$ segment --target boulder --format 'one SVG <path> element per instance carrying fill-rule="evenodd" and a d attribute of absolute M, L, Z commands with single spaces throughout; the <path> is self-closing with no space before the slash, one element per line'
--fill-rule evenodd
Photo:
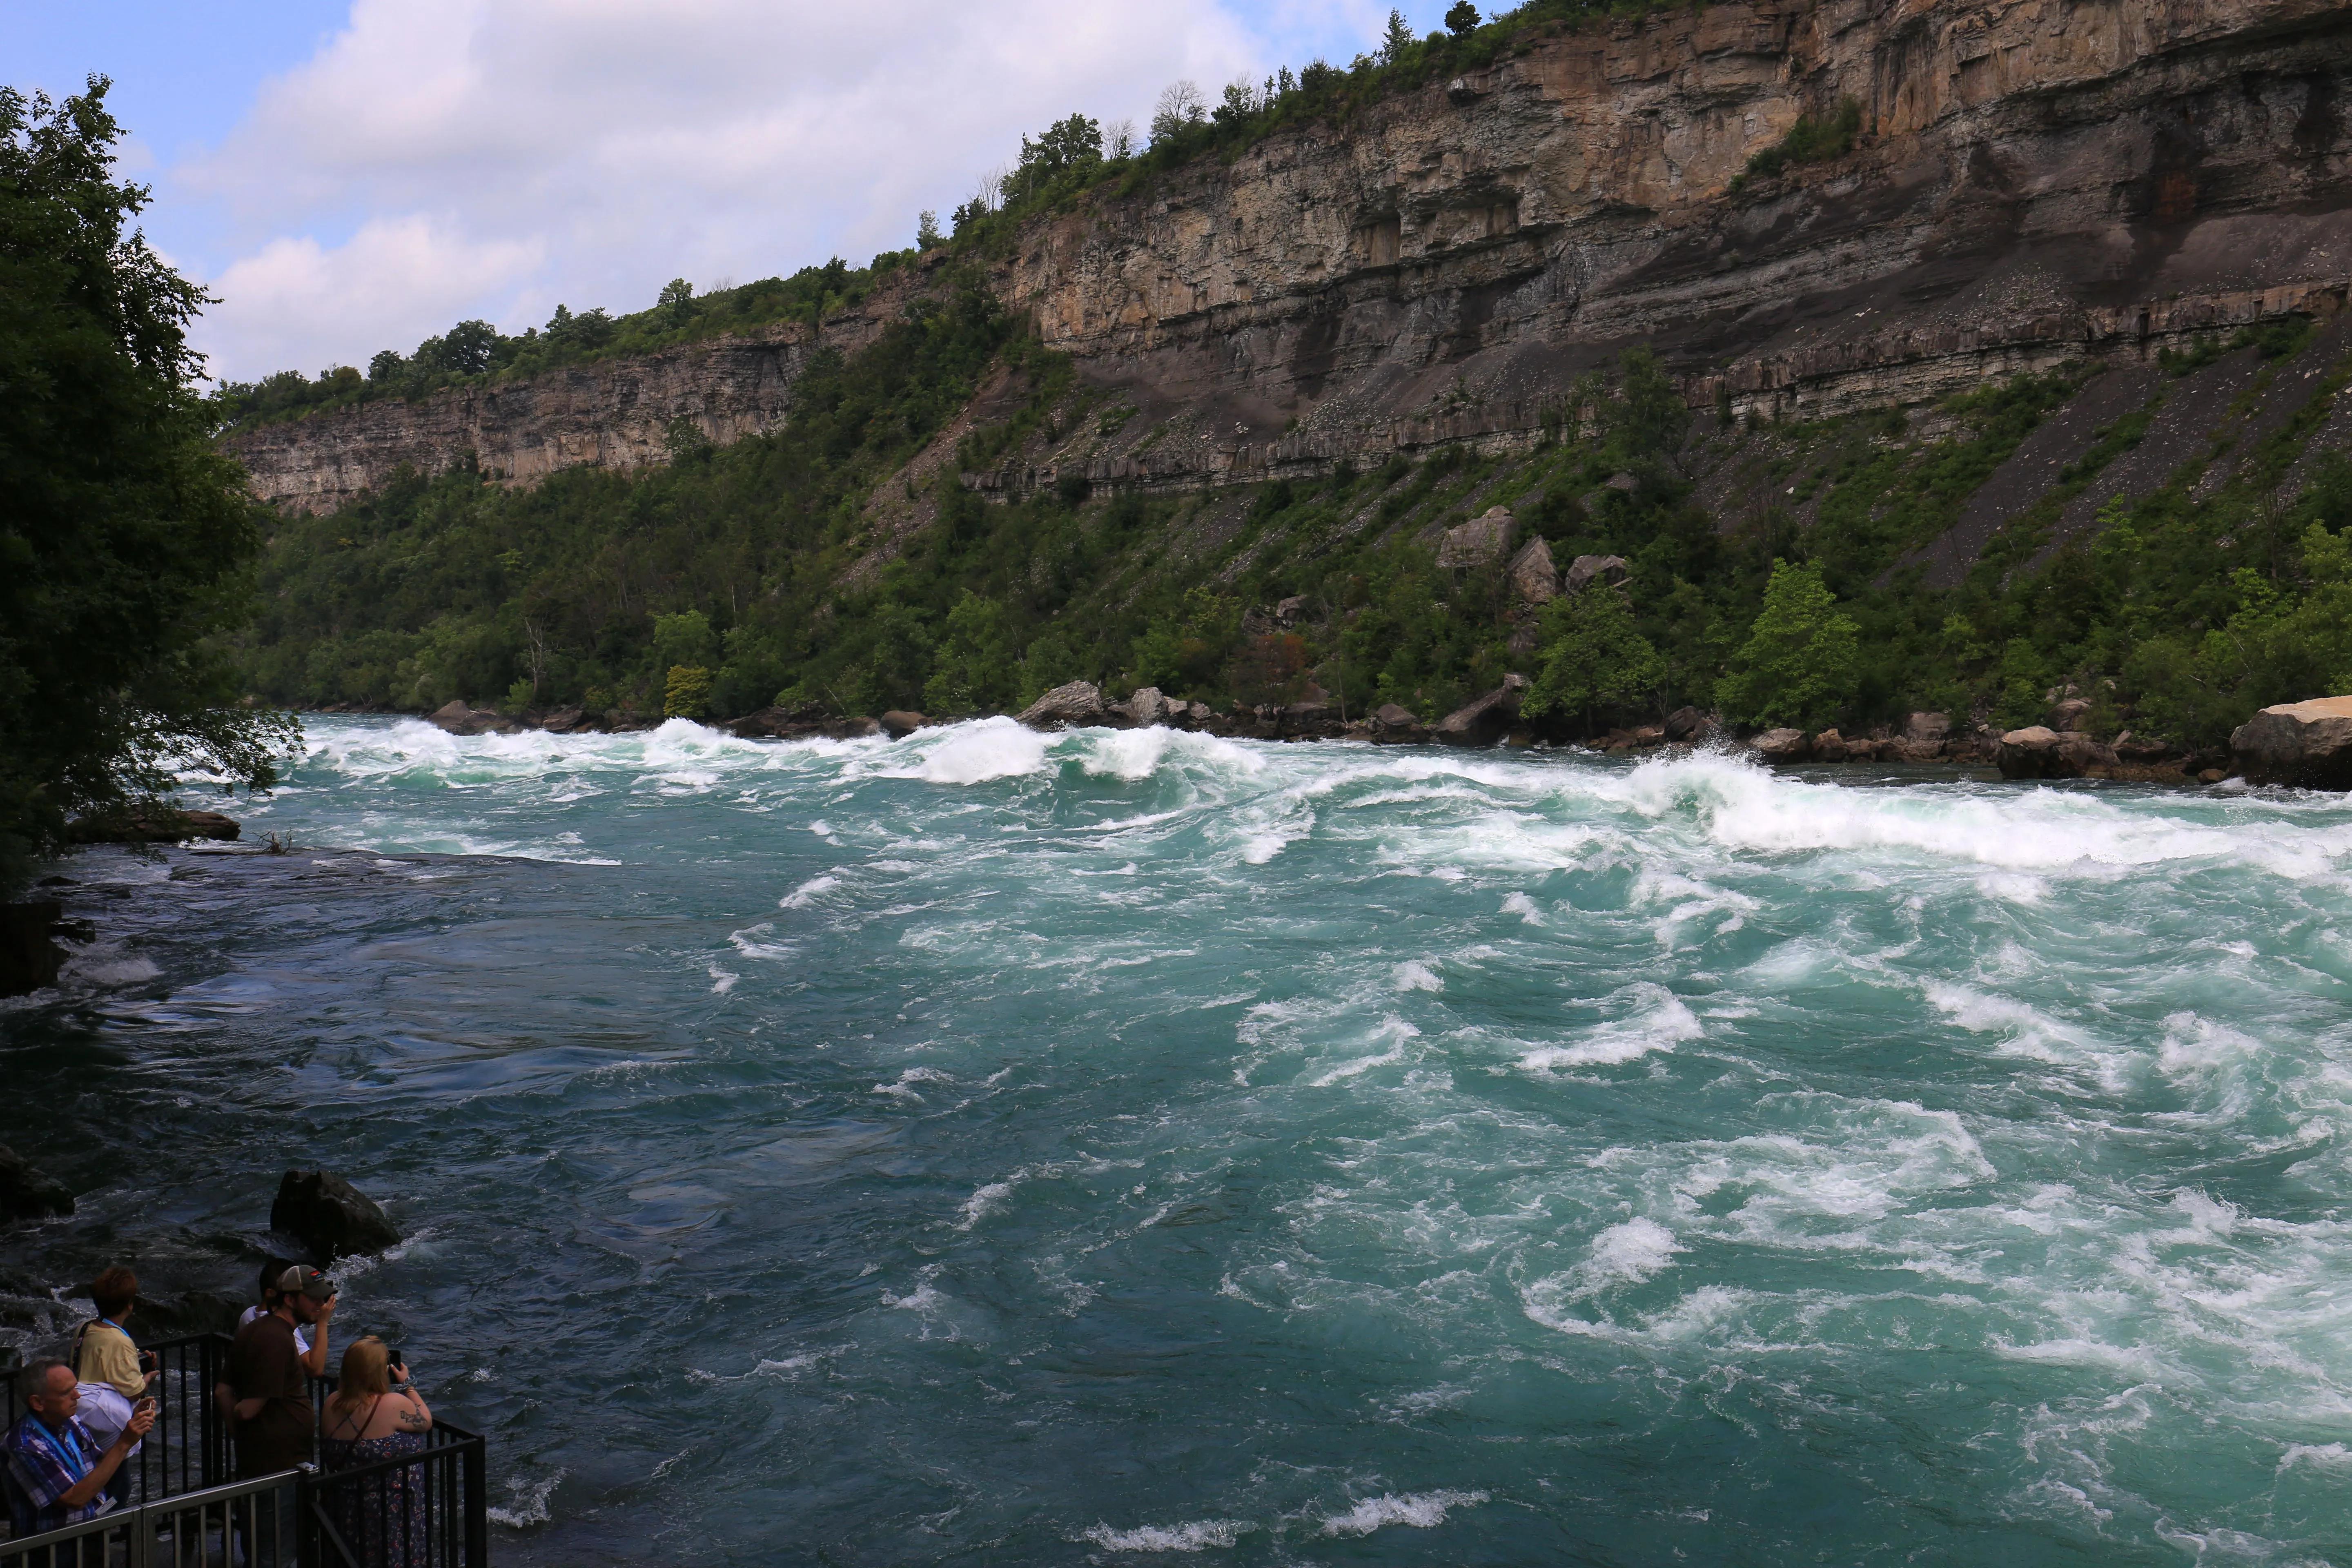
<path fill-rule="evenodd" d="M 488 733 L 517 733 L 522 728 L 518 722 L 488 709 L 472 709 L 463 699 L 455 699 L 427 717 L 427 721 L 452 734 L 472 736 Z"/>
<path fill-rule="evenodd" d="M 1516 673 L 1507 675 L 1502 685 L 1451 713 L 1435 727 L 1436 738 L 1449 744 L 1478 746 L 1493 744 L 1503 738 L 1517 717 L 1520 698 L 1530 683 L 1526 676 Z"/>
<path fill-rule="evenodd" d="M 70 1215 L 76 1207 L 73 1196 L 62 1184 L 36 1169 L 5 1145 L 0 1145 L 0 1224 L 10 1224 Z"/>
<path fill-rule="evenodd" d="M 1507 555 L 1517 531 L 1517 521 L 1508 510 L 1498 505 L 1478 518 L 1447 530 L 1438 548 L 1437 566 L 1448 569 L 1474 569 L 1489 565 Z"/>
<path fill-rule="evenodd" d="M 1946 754 L 1947 742 L 1930 738 L 1915 738 L 1907 736 L 1891 741 L 1879 750 L 1879 754 L 1887 759 L 1915 763 L 1933 762 L 1941 759 Z"/>
<path fill-rule="evenodd" d="M 1304 618 L 1307 601 L 1304 595 L 1293 595 L 1278 602 L 1274 612 L 1274 620 L 1276 625 L 1286 629 L 1295 626 Z"/>
<path fill-rule="evenodd" d="M 1559 595 L 1559 575 L 1548 542 L 1539 536 L 1529 541 L 1512 560 L 1507 574 L 1512 587 L 1518 599 L 1526 605 L 1539 605 L 1549 602 Z"/>
<path fill-rule="evenodd" d="M 1788 727 L 1765 731 L 1749 742 L 1757 754 L 1764 761 L 1778 763 L 1802 763 L 1811 756 L 1811 742 L 1804 731 Z"/>
<path fill-rule="evenodd" d="M 546 732 L 561 734 L 573 732 L 584 727 L 586 717 L 584 710 L 576 706 L 558 709 L 547 713 L 540 720 L 538 727 Z"/>
<path fill-rule="evenodd" d="M 1384 731 L 1417 731 L 1423 727 L 1418 717 L 1410 710 L 1398 704 L 1391 702 L 1381 706 L 1370 715 L 1371 722 L 1379 729 Z"/>
<path fill-rule="evenodd" d="M 2093 705 L 2090 700 L 2078 697 L 2069 697 L 2053 704 L 2049 713 L 2049 727 L 2061 733 L 2082 730 L 2084 718 L 2090 713 Z"/>
<path fill-rule="evenodd" d="M 0 997 L 23 994 L 56 984 L 66 953 L 53 940 L 60 922 L 62 907 L 51 900 L 0 905 Z"/>
<path fill-rule="evenodd" d="M 1564 579 L 1565 592 L 1571 595 L 1580 595 L 1592 582 L 1601 581 L 1611 586 L 1622 585 L 1630 576 L 1630 566 L 1624 559 L 1617 556 L 1580 555 L 1570 566 Z"/>
<path fill-rule="evenodd" d="M 2340 696 L 2275 706 L 2263 710 L 2233 732 L 2230 741 L 2235 767 L 2250 783 L 2336 791 L 2352 789 L 2352 696 Z"/>
<path fill-rule="evenodd" d="M 902 739 L 923 728 L 929 721 L 919 712 L 895 710 L 883 712 L 878 721 L 882 731 L 893 740 Z"/>
<path fill-rule="evenodd" d="M 1851 760 L 1852 747 L 1837 729 L 1832 728 L 1814 736 L 1811 743 L 1811 760 L 1823 763 L 1838 763 Z"/>
<path fill-rule="evenodd" d="M 1078 679 L 1050 689 L 1018 715 L 1018 721 L 1032 728 L 1051 729 L 1101 723 L 1109 713 L 1099 689 L 1092 683 Z"/>
<path fill-rule="evenodd" d="M 166 808 L 116 816 L 88 817 L 76 820 L 68 829 L 68 840 L 77 843 L 148 844 L 182 842 L 194 838 L 235 842 L 241 835 L 240 824 L 222 814 L 205 811 L 181 811 Z"/>
<path fill-rule="evenodd" d="M 1940 745 L 1948 739 L 1953 723 L 1948 715 L 1938 712 L 1914 712 L 1908 716 L 1902 740 L 1916 742 L 1930 742 Z"/>
<path fill-rule="evenodd" d="M 1693 707 L 1687 706 L 1678 710 L 1667 718 L 1664 726 L 1664 733 L 1666 740 L 1676 742 L 1693 742 L 1703 738 L 1717 727 L 1713 717 Z"/>
<path fill-rule="evenodd" d="M 2033 726 L 2004 733 L 2000 739 L 1994 758 L 2003 778 L 2031 780 L 2099 776 L 2118 765 L 2115 752 L 2081 731 L 2054 731 L 2044 726 Z"/>
<path fill-rule="evenodd" d="M 271 1210 L 270 1228 L 306 1244 L 319 1261 L 376 1253 L 401 1242 L 402 1235 L 376 1204 L 332 1172 L 315 1171 L 286 1171 Z"/>
<path fill-rule="evenodd" d="M 1117 710 L 1123 712 L 1137 725 L 1147 727 L 1164 725 L 1185 715 L 1188 704 L 1169 700 L 1156 686 L 1138 689 Z"/>

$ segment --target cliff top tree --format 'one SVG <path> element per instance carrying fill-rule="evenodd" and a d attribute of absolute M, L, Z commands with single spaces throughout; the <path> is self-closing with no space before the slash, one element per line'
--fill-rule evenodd
<path fill-rule="evenodd" d="M 213 448 L 184 329 L 205 299 L 125 226 L 147 203 L 146 188 L 112 181 L 117 124 L 103 106 L 108 80 L 91 77 L 87 92 L 58 102 L 0 87 L 0 889 L 21 883 L 34 858 L 57 847 L 70 816 L 126 814 L 156 805 L 184 767 L 256 789 L 273 783 L 275 760 L 296 733 L 290 719 L 229 707 L 236 688 L 215 639 L 245 619 L 249 602 L 247 569 L 261 547 L 256 504 L 245 494 L 242 469 Z"/>
<path fill-rule="evenodd" d="M 1448 30 L 1457 37 L 1468 35 L 1480 26 L 1482 19 L 1480 13 L 1469 0 L 1457 0 L 1444 15 L 1444 22 Z"/>
<path fill-rule="evenodd" d="M 1416 41 L 1415 35 L 1400 10 L 1391 9 L 1385 26 L 1379 57 L 1381 63 L 1391 66 L 1399 63 Z"/>

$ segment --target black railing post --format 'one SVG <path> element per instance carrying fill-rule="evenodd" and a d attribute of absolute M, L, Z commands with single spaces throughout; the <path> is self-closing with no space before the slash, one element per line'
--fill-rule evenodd
<path fill-rule="evenodd" d="M 488 1568 L 486 1438 L 477 1435 L 464 1443 L 462 1503 L 465 1536 L 465 1568 Z"/>
<path fill-rule="evenodd" d="M 296 1562 L 299 1568 L 320 1568 L 325 1561 L 321 1553 L 319 1533 L 314 1521 L 319 1496 L 318 1471 L 314 1467 L 304 1466 L 296 1483 L 294 1499 Z"/>

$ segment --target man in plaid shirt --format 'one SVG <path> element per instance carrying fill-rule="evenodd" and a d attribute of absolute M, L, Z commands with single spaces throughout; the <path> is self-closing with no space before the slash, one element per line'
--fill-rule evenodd
<path fill-rule="evenodd" d="M 75 1415 L 80 1400 L 73 1371 L 55 1361 L 35 1361 L 18 1373 L 18 1393 L 28 1410 L 0 1441 L 12 1530 L 16 1540 L 88 1520 L 100 1511 L 100 1496 L 131 1449 L 155 1424 L 153 1402 L 142 1400 L 126 1428 L 102 1450 Z"/>

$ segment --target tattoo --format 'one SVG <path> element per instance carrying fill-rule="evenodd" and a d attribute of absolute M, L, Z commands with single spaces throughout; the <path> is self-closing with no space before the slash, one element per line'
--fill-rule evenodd
<path fill-rule="evenodd" d="M 404 1429 L 413 1432 L 422 1432 L 430 1429 L 430 1419 L 413 1406 L 399 1415 L 398 1423 Z"/>

